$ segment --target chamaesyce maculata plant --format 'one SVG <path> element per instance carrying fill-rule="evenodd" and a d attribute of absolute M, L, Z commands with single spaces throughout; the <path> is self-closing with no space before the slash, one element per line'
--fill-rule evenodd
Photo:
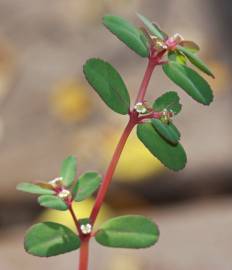
<path fill-rule="evenodd" d="M 88 59 L 83 68 L 86 79 L 101 98 L 114 112 L 124 115 L 128 115 L 129 119 L 123 132 L 107 169 L 102 179 L 97 172 L 86 172 L 75 181 L 76 175 L 76 158 L 71 156 L 64 160 L 59 177 L 47 182 L 22 183 L 17 186 L 18 190 L 38 194 L 38 203 L 44 207 L 65 211 L 69 211 L 75 223 L 77 232 L 75 233 L 63 225 L 51 222 L 45 222 L 33 225 L 26 233 L 24 245 L 26 251 L 34 256 L 49 257 L 65 253 L 80 248 L 79 270 L 86 270 L 88 266 L 88 258 L 89 242 L 93 237 L 100 245 L 117 248 L 145 248 L 154 245 L 159 237 L 159 231 L 157 225 L 145 217 L 138 215 L 128 215 L 116 217 L 105 222 L 95 232 L 94 225 L 112 178 L 121 154 L 128 137 L 135 126 L 137 126 L 137 136 L 147 149 L 168 168 L 175 171 L 183 169 L 187 160 L 185 152 L 180 142 L 180 133 L 173 123 L 173 118 L 182 110 L 178 94 L 173 91 L 168 91 L 154 101 L 145 101 L 145 96 L 150 79 L 155 67 L 161 66 L 165 74 L 195 100 L 204 105 L 209 105 L 213 99 L 212 91 L 206 80 L 194 70 L 188 66 L 189 62 L 201 71 L 214 78 L 211 71 L 197 55 L 200 47 L 195 43 L 184 39 L 178 33 L 170 37 L 156 25 L 143 16 L 138 14 L 145 27 L 138 28 L 120 17 L 109 15 L 104 16 L 103 23 L 111 32 L 131 49 L 140 56 L 148 59 L 148 64 L 134 104 L 130 105 L 130 97 L 126 86 L 120 75 L 110 63 L 97 58 Z M 73 209 L 73 201 L 79 202 L 93 195 L 97 190 L 97 195 L 90 216 L 84 219 L 80 219 Z"/>

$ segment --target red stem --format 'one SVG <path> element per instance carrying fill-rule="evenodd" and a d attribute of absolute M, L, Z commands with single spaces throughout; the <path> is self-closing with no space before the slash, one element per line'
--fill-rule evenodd
<path fill-rule="evenodd" d="M 93 225 L 95 221 L 101 207 L 102 203 L 104 199 L 110 183 L 115 170 L 121 154 L 126 142 L 129 135 L 136 124 L 135 120 L 131 117 L 121 137 L 113 155 L 113 156 L 103 180 L 102 184 L 99 190 L 96 198 L 95 203 L 90 216 L 90 220 L 92 224 Z"/>
<path fill-rule="evenodd" d="M 139 90 L 136 100 L 135 104 L 139 102 L 143 102 L 146 92 L 148 84 L 150 80 L 152 74 L 157 63 L 154 58 L 149 58 L 148 64 L 145 72 L 144 77 Z"/>
<path fill-rule="evenodd" d="M 82 235 L 83 235 L 81 230 L 80 228 L 80 224 L 72 207 L 72 204 L 69 205 L 69 210 L 75 224 L 77 230 L 80 237 L 80 239 L 82 239 Z"/>
<path fill-rule="evenodd" d="M 86 237 L 81 243 L 80 251 L 79 262 L 79 270 L 86 270 L 88 269 L 88 265 L 89 249 L 89 242 L 90 238 L 88 237 Z"/>

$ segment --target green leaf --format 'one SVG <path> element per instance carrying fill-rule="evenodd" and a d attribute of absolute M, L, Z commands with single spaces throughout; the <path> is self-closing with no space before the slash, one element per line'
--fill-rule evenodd
<path fill-rule="evenodd" d="M 175 145 L 169 143 L 160 135 L 159 134 L 152 125 L 151 123 L 146 123 L 144 124 L 139 124 L 137 127 L 137 135 L 138 137 L 141 141 L 153 155 L 157 158 L 168 168 L 172 170 L 177 171 L 183 169 L 185 166 L 187 161 L 186 154 L 183 148 L 179 142 Z"/>
<path fill-rule="evenodd" d="M 167 36 L 159 29 L 160 28 L 149 20 L 149 19 L 142 15 L 138 13 L 137 14 L 140 19 L 151 33 L 154 34 L 154 35 L 162 40 L 165 40 L 163 39 Z"/>
<path fill-rule="evenodd" d="M 90 84 L 96 91 L 102 99 L 112 110 L 116 112 L 124 115 L 128 113 L 130 105 L 130 98 L 126 86 L 123 81 L 119 73 L 108 63 L 102 60 L 93 58 L 88 60 L 85 64 L 83 68 L 85 76 L 87 80 Z"/>
<path fill-rule="evenodd" d="M 74 196 L 74 200 L 77 201 L 81 201 L 91 196 L 98 188 L 101 182 L 101 177 L 98 173 L 94 172 L 87 172 L 80 176 L 73 190 Z"/>
<path fill-rule="evenodd" d="M 38 202 L 41 206 L 58 210 L 64 211 L 68 209 L 68 207 L 63 199 L 60 198 L 56 196 L 48 195 L 43 195 L 38 198 Z"/>
<path fill-rule="evenodd" d="M 143 57 L 147 57 L 149 55 L 149 51 L 145 44 L 143 40 L 143 33 L 137 28 L 127 21 L 122 18 L 118 16 L 107 15 L 103 17 L 103 24 L 115 35 L 130 48 L 138 54 Z"/>
<path fill-rule="evenodd" d="M 177 93 L 173 91 L 168 91 L 170 92 L 167 92 L 158 98 L 157 98 L 153 104 L 153 107 L 154 111 L 159 112 L 164 111 L 162 110 L 167 109 L 168 111 L 172 111 L 174 114 L 178 114 L 181 110 L 182 106 L 179 102 L 180 99 Z"/>
<path fill-rule="evenodd" d="M 27 232 L 25 236 L 24 245 L 26 251 L 30 254 L 41 257 L 47 257 L 54 256 L 72 251 L 78 249 L 80 246 L 80 240 L 78 236 L 68 228 L 63 225 L 57 223 L 49 222 L 45 222 L 43 223 L 39 223 L 31 227 Z"/>
<path fill-rule="evenodd" d="M 171 61 L 175 61 L 181 64 L 186 64 L 186 58 L 183 54 L 179 53 L 176 49 L 176 51 L 169 51 L 168 54 L 168 59 Z"/>
<path fill-rule="evenodd" d="M 213 95 L 212 90 L 206 80 L 203 78 L 196 72 L 190 68 L 186 66 L 180 64 L 172 61 L 168 63 L 163 65 L 163 69 L 167 76 L 174 82 L 183 89 L 194 99 L 200 103 L 204 104 L 205 105 L 209 105 L 213 100 Z"/>
<path fill-rule="evenodd" d="M 190 62 L 202 71 L 208 75 L 214 78 L 214 76 L 213 74 L 204 62 L 195 54 L 188 49 L 181 46 L 177 46 L 177 49 L 181 52 L 188 58 Z"/>
<path fill-rule="evenodd" d="M 25 183 L 21 183 L 17 185 L 16 189 L 21 191 L 35 194 L 39 194 L 50 195 L 55 194 L 55 191 L 48 189 L 43 188 L 35 184 L 29 183 L 23 182 Z"/>
<path fill-rule="evenodd" d="M 152 119 L 151 121 L 153 126 L 160 135 L 169 142 L 173 144 L 177 144 L 180 139 L 180 133 L 176 127 L 170 122 L 167 124 L 163 123 L 161 120 L 157 119 Z"/>
<path fill-rule="evenodd" d="M 65 186 L 67 187 L 71 186 L 74 180 L 76 174 L 77 166 L 77 161 L 75 157 L 74 156 L 70 156 L 64 160 L 62 164 L 61 171 L 61 176 L 63 180 Z"/>
<path fill-rule="evenodd" d="M 157 225 L 148 219 L 142 216 L 136 215 L 125 215 L 127 216 L 122 216 L 111 219 L 105 222 L 100 228 L 97 232 L 95 238 L 98 243 L 104 246 L 119 248 L 144 248 L 149 247 L 155 244 L 159 237 L 159 231 Z"/>

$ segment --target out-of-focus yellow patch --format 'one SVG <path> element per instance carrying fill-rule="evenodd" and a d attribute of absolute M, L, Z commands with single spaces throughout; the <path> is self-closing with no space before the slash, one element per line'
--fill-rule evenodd
<path fill-rule="evenodd" d="M 117 168 L 114 177 L 119 181 L 129 182 L 136 181 L 140 181 L 152 175 L 162 173 L 165 168 L 160 162 L 160 161 L 153 156 L 149 152 L 144 146 L 138 139 L 135 134 L 131 134 L 127 142 L 122 154 Z M 108 137 L 107 136 L 107 140 L 103 145 L 103 152 L 105 152 L 105 157 L 108 161 L 112 156 L 115 147 L 119 139 L 119 135 L 113 135 Z"/>
<path fill-rule="evenodd" d="M 137 257 L 139 256 L 129 254 L 123 255 L 119 254 L 121 255 L 118 255 L 112 256 L 112 258 L 110 262 L 110 264 L 108 268 L 111 270 L 125 269 L 128 270 L 138 270 L 142 269 L 142 261 Z"/>
<path fill-rule="evenodd" d="M 52 107 L 53 112 L 63 121 L 68 122 L 80 122 L 87 118 L 91 111 L 91 103 L 87 93 L 88 93 L 86 86 L 84 84 L 73 81 L 65 81 L 67 82 L 62 82 L 58 84 L 55 88 L 51 99 Z"/>
<path fill-rule="evenodd" d="M 220 95 L 222 93 L 226 90 L 230 90 L 230 86 L 232 81 L 231 78 L 229 67 L 223 63 L 218 61 L 205 61 L 212 71 L 215 76 L 215 79 L 212 78 L 204 74 L 203 75 L 207 81 L 208 81 L 212 88 L 215 93 Z"/>
<path fill-rule="evenodd" d="M 47 221 L 56 222 L 64 225 L 70 228 L 71 230 L 76 231 L 75 225 L 69 211 L 60 211 L 51 209 L 47 209 L 39 216 L 38 220 L 41 222 Z M 74 202 L 73 204 L 73 208 L 78 218 L 84 218 L 89 217 L 92 207 L 95 201 L 91 198 L 81 202 Z M 113 216 L 113 212 L 111 210 L 107 205 L 103 204 L 98 216 L 95 227 L 97 227 L 104 222 L 104 221 Z"/>

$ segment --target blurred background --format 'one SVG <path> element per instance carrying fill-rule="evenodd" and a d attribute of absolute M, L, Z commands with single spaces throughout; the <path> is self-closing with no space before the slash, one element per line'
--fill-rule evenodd
<path fill-rule="evenodd" d="M 154 219 L 160 228 L 161 234 L 159 243 L 151 249 L 130 251 L 103 248 L 92 241 L 90 269 L 99 270 L 141 270 L 187 270 L 232 270 L 231 246 L 232 232 L 232 212 L 231 121 L 230 117 L 232 95 L 230 70 L 232 65 L 230 28 L 232 21 L 232 1 L 200 0 L 189 1 L 179 0 L 98 0 L 94 1 L 80 0 L 0 0 L 0 180 L 0 269 L 9 270 L 20 269 L 75 269 L 77 252 L 54 258 L 41 259 L 25 254 L 23 247 L 23 235 L 29 226 L 39 220 L 51 220 L 65 223 L 73 229 L 73 225 L 68 214 L 60 214 L 55 211 L 46 211 L 37 205 L 35 197 L 16 191 L 15 187 L 18 182 L 38 180 L 49 180 L 58 176 L 60 164 L 65 157 L 71 154 L 78 156 L 78 175 L 86 170 L 98 170 L 103 174 L 127 119 L 110 111 L 87 84 L 82 73 L 82 66 L 89 57 L 99 57 L 111 62 L 119 71 L 126 82 L 133 98 L 143 77 L 146 61 L 135 54 L 106 30 L 101 23 L 102 16 L 107 13 L 115 13 L 141 26 L 135 12 L 141 13 L 158 23 L 168 34 L 181 33 L 184 38 L 196 41 L 201 47 L 201 56 L 214 72 L 217 80 L 209 80 L 215 94 L 214 103 L 208 107 L 197 104 L 163 75 L 160 68 L 156 71 L 150 84 L 148 96 L 153 99 L 167 90 L 176 90 L 180 95 L 184 106 L 181 114 L 175 120 L 182 134 L 182 142 L 188 155 L 188 164 L 184 171 L 177 173 L 170 172 L 154 159 L 136 138 L 134 133 L 130 138 L 120 162 L 100 217 L 101 221 L 111 216 L 132 213 L 144 214 Z M 83 217 L 88 216 L 92 203 L 91 199 L 85 205 L 81 204 L 76 207 Z"/>

